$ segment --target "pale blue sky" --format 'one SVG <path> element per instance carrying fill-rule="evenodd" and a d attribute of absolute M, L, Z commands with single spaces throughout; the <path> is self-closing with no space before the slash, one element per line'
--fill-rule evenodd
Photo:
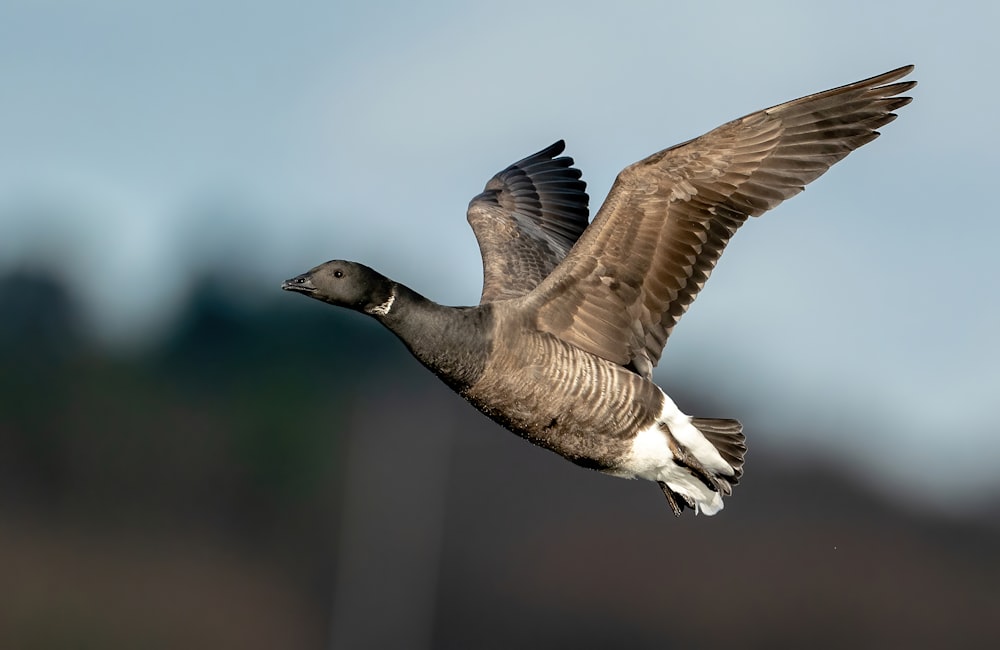
<path fill-rule="evenodd" d="M 274 291 L 281 279 L 332 257 L 360 259 L 442 303 L 467 304 L 477 301 L 481 277 L 478 249 L 464 218 L 465 205 L 495 171 L 561 137 L 586 175 L 595 209 L 624 165 L 747 112 L 915 62 L 916 99 L 877 141 L 847 159 L 798 197 L 740 231 L 705 290 L 671 339 L 659 375 L 668 393 L 694 364 L 706 365 L 699 390 L 724 389 L 726 412 L 709 415 L 741 417 L 762 444 L 788 444 L 860 459 L 859 473 L 883 472 L 891 490 L 911 490 L 936 502 L 975 501 L 986 487 L 999 490 L 1000 428 L 994 415 L 1000 384 L 998 268 L 993 249 L 1000 230 L 990 191 L 1000 138 L 996 117 L 997 4 L 964 2 L 525 2 L 253 2 L 6 0 L 0 17 L 0 271 L 43 258 L 80 285 L 94 325 L 108 338 L 141 339 L 162 330 L 187 279 L 210 256 L 229 260 L 244 276 L 239 291 Z M 835 441 L 808 438 L 813 429 L 844 432 Z"/>

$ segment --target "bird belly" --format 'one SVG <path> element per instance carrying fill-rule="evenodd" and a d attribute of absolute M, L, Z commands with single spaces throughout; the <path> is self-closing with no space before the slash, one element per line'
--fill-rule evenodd
<path fill-rule="evenodd" d="M 660 390 L 651 382 L 613 363 L 582 351 L 547 334 L 530 338 L 531 345 L 514 346 L 509 353 L 494 355 L 477 382 L 462 395 L 486 415 L 506 428 L 535 444 L 551 450 L 580 465 L 593 469 L 608 470 L 619 465 L 630 451 L 635 431 L 653 424 L 661 409 Z"/>

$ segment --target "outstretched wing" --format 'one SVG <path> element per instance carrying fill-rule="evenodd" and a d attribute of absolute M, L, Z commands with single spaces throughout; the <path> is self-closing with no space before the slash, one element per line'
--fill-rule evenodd
<path fill-rule="evenodd" d="M 583 349 L 649 377 L 673 328 L 704 285 L 730 238 L 749 216 L 758 216 L 794 195 L 852 151 L 878 137 L 876 129 L 894 120 L 893 111 L 909 103 L 911 98 L 896 96 L 914 87 L 915 82 L 892 83 L 911 72 L 911 65 L 872 78 L 788 102 L 732 121 L 700 137 L 655 154 L 622 170 L 590 227 L 562 263 L 526 300 L 535 313 L 537 327 Z"/>
<path fill-rule="evenodd" d="M 467 217 L 479 243 L 484 268 L 484 282 L 481 303 L 518 297 L 531 291 L 560 263 L 588 225 L 588 195 L 579 170 L 573 167 L 572 157 L 557 157 L 564 149 L 565 143 L 560 140 L 547 148 L 510 166 L 493 177 L 487 184 L 484 191 L 470 202 Z"/>

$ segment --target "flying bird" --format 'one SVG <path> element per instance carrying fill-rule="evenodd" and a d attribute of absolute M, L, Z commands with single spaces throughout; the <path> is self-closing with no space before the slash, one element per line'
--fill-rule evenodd
<path fill-rule="evenodd" d="M 914 69 L 908 65 L 881 75 L 774 106 L 739 118 L 698 137 L 654 154 L 621 170 L 594 220 L 588 224 L 588 194 L 562 140 L 498 172 L 469 204 L 467 217 L 480 246 L 484 276 L 481 300 L 475 307 L 443 306 L 359 263 L 332 260 L 284 282 L 281 288 L 372 316 L 399 337 L 417 359 L 485 415 L 520 436 L 583 467 L 625 478 L 655 481 L 676 516 L 686 508 L 709 515 L 717 513 L 742 476 L 746 446 L 739 420 L 688 417 L 652 379 L 652 372 L 673 329 L 706 282 L 732 236 L 749 217 L 759 216 L 797 193 L 851 152 L 874 139 L 912 98 L 899 95 L 916 86 L 915 81 L 899 81 Z"/>

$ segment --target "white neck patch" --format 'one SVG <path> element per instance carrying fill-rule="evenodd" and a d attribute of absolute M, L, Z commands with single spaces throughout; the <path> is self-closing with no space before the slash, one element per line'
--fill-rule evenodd
<path fill-rule="evenodd" d="M 367 310 L 367 313 L 376 316 L 384 316 L 389 314 L 394 302 L 396 295 L 396 287 L 393 285 L 389 298 L 383 303 Z"/>

